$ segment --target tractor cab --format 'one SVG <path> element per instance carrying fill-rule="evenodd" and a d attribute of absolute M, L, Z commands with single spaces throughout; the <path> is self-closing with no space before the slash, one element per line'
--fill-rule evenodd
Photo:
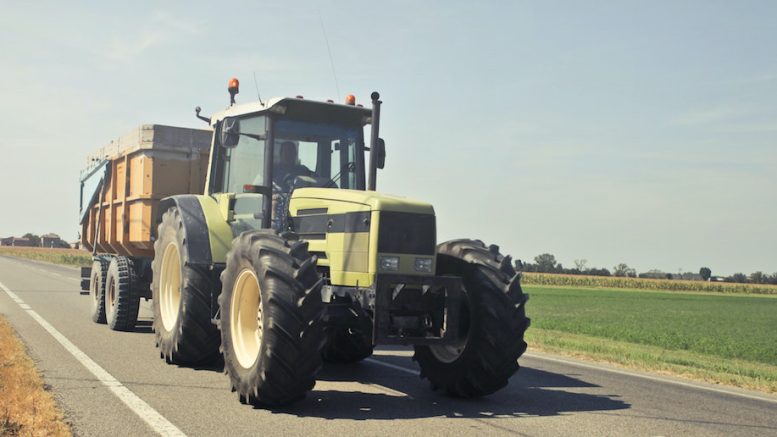
<path fill-rule="evenodd" d="M 365 175 L 369 171 L 364 151 L 375 150 L 378 156 L 370 160 L 376 168 L 382 166 L 385 150 L 382 140 L 376 139 L 377 146 L 366 148 L 364 137 L 364 126 L 371 123 L 379 103 L 377 93 L 373 93 L 373 110 L 355 105 L 355 99 L 349 95 L 344 104 L 306 100 L 300 96 L 293 98 L 276 98 L 266 102 L 254 102 L 232 106 L 208 119 L 214 131 L 210 166 L 206 192 L 219 202 L 236 231 L 253 229 L 272 228 L 282 231 L 287 220 L 285 216 L 292 191 L 301 188 L 327 188 L 365 191 L 368 187 Z"/>

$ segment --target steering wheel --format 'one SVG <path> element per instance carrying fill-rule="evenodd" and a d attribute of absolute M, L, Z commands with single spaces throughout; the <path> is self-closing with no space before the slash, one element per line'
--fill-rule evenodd
<path fill-rule="evenodd" d="M 282 181 L 281 185 L 284 189 L 284 191 L 290 191 L 293 187 L 296 177 L 297 176 L 292 173 L 288 173 L 290 174 L 285 175 Z"/>

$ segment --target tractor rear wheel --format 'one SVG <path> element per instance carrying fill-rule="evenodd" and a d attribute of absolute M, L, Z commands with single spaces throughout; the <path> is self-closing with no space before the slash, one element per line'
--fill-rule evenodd
<path fill-rule="evenodd" d="M 140 298 L 137 292 L 137 280 L 132 261 L 128 258 L 123 256 L 116 256 L 111 259 L 106 276 L 104 299 L 106 321 L 110 329 L 120 331 L 130 331 L 134 330 L 138 315 Z"/>
<path fill-rule="evenodd" d="M 214 286 L 205 268 L 190 264 L 182 218 L 177 207 L 171 207 L 164 213 L 158 229 L 158 237 L 154 245 L 155 254 L 152 264 L 153 275 L 152 294 L 154 314 L 153 327 L 160 356 L 169 363 L 184 364 L 192 364 L 214 360 L 219 355 L 219 332 L 211 322 L 211 291 Z"/>
<path fill-rule="evenodd" d="M 434 389 L 441 389 L 451 395 L 461 397 L 474 397 L 490 394 L 505 386 L 510 378 L 519 368 L 517 360 L 525 351 L 527 346 L 523 338 L 530 321 L 525 314 L 525 304 L 528 298 L 520 288 L 520 275 L 515 272 L 510 256 L 501 256 L 498 246 L 485 246 L 480 240 L 454 240 L 438 245 L 437 275 L 450 275 L 462 277 L 466 299 L 461 309 L 459 336 L 459 342 L 445 346 L 416 346 L 413 359 L 419 363 L 422 377 L 429 379 Z"/>
<path fill-rule="evenodd" d="M 219 298 L 221 316 L 219 322 L 225 366 L 233 389 L 239 395 L 241 402 L 276 406 L 291 403 L 303 397 L 315 384 L 315 376 L 321 366 L 321 351 L 323 336 L 320 320 L 323 309 L 321 294 L 322 280 L 316 270 L 316 258 L 308 254 L 308 243 L 296 240 L 291 234 L 278 235 L 273 231 L 263 230 L 244 233 L 234 240 L 232 249 L 227 256 L 226 268 L 222 273 L 222 291 Z"/>
<path fill-rule="evenodd" d="M 92 265 L 90 277 L 90 295 L 92 299 L 92 306 L 91 317 L 94 323 L 106 324 L 105 303 L 105 293 L 106 275 L 108 270 L 109 262 L 103 258 L 99 258 L 94 261 Z"/>

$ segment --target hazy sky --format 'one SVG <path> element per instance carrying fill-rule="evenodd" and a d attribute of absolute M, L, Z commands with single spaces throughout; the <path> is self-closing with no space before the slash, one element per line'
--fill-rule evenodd
<path fill-rule="evenodd" d="M 370 91 L 380 90 L 384 103 L 381 133 L 388 146 L 387 168 L 379 173 L 378 190 L 431 201 L 438 214 L 438 238 L 473 237 L 500 244 L 504 251 L 525 260 L 549 251 L 567 266 L 582 257 L 592 266 L 609 267 L 623 261 L 641 271 L 652 269 L 697 271 L 703 264 L 719 274 L 777 269 L 777 1 L 513 2 L 344 2 L 323 0 L 314 2 L 93 2 L 1 2 L 0 13 L 0 236 L 55 232 L 72 241 L 78 230 L 78 175 L 87 154 L 143 122 L 204 128 L 194 117 L 193 107 L 199 105 L 209 114 L 227 105 L 226 81 L 233 75 L 241 79 L 240 103 L 255 99 L 254 71 L 263 97 L 300 94 L 315 99 L 338 98 L 321 26 L 323 20 L 329 40 L 342 99 L 349 92 L 366 104 Z"/>

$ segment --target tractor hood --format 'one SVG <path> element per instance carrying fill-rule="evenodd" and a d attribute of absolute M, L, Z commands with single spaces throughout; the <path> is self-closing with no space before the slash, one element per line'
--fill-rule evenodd
<path fill-rule="evenodd" d="M 350 190 L 331 188 L 301 188 L 294 190 L 292 197 L 292 203 L 301 203 L 298 201 L 311 200 L 320 200 L 332 202 L 343 202 L 365 207 L 372 211 L 387 211 L 402 212 L 434 215 L 433 205 L 407 198 L 379 193 L 374 191 Z"/>

